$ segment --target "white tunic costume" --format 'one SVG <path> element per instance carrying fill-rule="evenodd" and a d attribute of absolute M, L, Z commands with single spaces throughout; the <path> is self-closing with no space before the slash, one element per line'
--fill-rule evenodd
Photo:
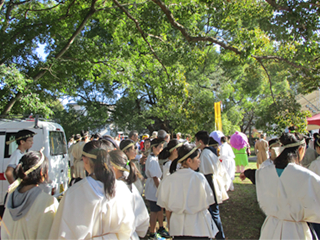
<path fill-rule="evenodd" d="M 200 173 L 194 171 L 189 168 L 185 169 L 181 169 L 165 178 L 160 185 L 157 194 L 158 199 L 157 204 L 167 210 L 172 212 L 170 220 L 170 236 L 193 236 L 214 238 L 218 230 L 208 210 L 209 206 L 214 203 L 214 197 L 211 189 L 205 177 Z"/>
<path fill-rule="evenodd" d="M 135 217 L 134 226 L 134 231 L 130 239 L 134 239 L 138 240 L 140 239 L 139 237 L 143 238 L 145 236 L 149 226 L 149 215 L 143 199 L 142 198 L 138 190 L 135 186 L 136 185 L 132 184 L 132 190 L 133 200 L 132 205 Z"/>
<path fill-rule="evenodd" d="M 235 156 L 233 151 L 231 147 L 228 143 L 223 143 L 220 148 L 220 154 L 219 159 L 223 160 L 222 161 L 222 164 L 227 172 L 230 178 L 231 179 L 230 184 L 227 189 L 228 191 L 229 189 L 233 190 L 233 185 L 232 181 L 235 177 L 235 159 L 234 161 Z"/>
<path fill-rule="evenodd" d="M 74 170 L 75 178 L 81 177 L 79 178 L 84 178 L 86 177 L 86 173 L 84 168 L 84 164 L 82 158 L 82 153 L 85 142 L 83 141 L 79 141 L 78 143 L 74 144 L 71 150 L 71 154 L 72 154 L 74 160 L 73 161 Z"/>
<path fill-rule="evenodd" d="M 130 191 L 124 182 L 116 180 L 115 197 L 110 199 L 106 198 L 102 182 L 97 181 L 90 177 L 86 177 L 68 189 L 61 201 L 55 218 L 52 227 L 50 234 L 50 239 L 129 239 L 134 231 L 134 215 L 132 205 L 127 202 L 133 202 L 132 195 Z"/>
<path fill-rule="evenodd" d="M 260 168 L 263 168 L 270 165 L 274 165 L 273 161 L 269 158 L 263 162 L 260 166 Z"/>
<path fill-rule="evenodd" d="M 154 182 L 153 177 L 157 177 L 159 179 L 159 183 L 162 175 L 162 174 L 158 160 L 158 157 L 153 155 L 154 154 L 149 154 L 145 165 L 145 171 L 147 178 L 145 186 L 145 198 L 150 201 L 157 201 L 156 192 L 157 192 L 157 188 Z"/>
<path fill-rule="evenodd" d="M 267 216 L 262 227 L 261 232 L 260 239 L 312 239 L 312 237 L 308 226 L 306 222 L 320 223 L 320 177 L 304 167 L 291 163 L 287 165 L 279 178 L 274 165 L 270 165 L 256 171 L 256 186 L 258 202 L 261 208 Z"/>
<path fill-rule="evenodd" d="M 320 176 L 320 155 L 316 160 L 312 161 L 309 167 L 310 170 Z"/>
<path fill-rule="evenodd" d="M 223 201 L 228 199 L 229 198 L 225 188 L 225 184 L 226 185 L 224 181 L 219 173 L 219 160 L 217 156 L 210 150 L 206 148 L 202 150 L 200 157 L 200 162 L 199 171 L 205 175 L 213 174 L 213 183 L 215 191 L 215 193 L 218 204 L 222 203 Z"/>
<path fill-rule="evenodd" d="M 58 202 L 55 198 L 48 194 L 43 192 L 40 189 L 40 193 L 36 197 L 27 213 L 17 220 L 13 220 L 13 216 L 11 215 L 10 210 L 11 206 L 7 203 L 7 207 L 3 217 L 3 222 L 1 228 L 1 239 L 48 239 L 49 234 L 54 217 L 58 208 Z M 14 210 L 17 210 L 21 206 L 15 206 Z M 22 207 L 20 214 L 25 210 Z M 8 198 L 12 203 L 9 194 Z M 2 226 L 5 224 L 6 228 Z"/>

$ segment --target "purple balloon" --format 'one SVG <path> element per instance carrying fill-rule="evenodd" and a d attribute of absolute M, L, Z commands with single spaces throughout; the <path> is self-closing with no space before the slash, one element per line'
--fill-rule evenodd
<path fill-rule="evenodd" d="M 230 144 L 232 147 L 237 149 L 238 150 L 242 149 L 243 148 L 248 145 L 248 139 L 246 135 L 244 133 L 236 131 L 231 137 L 230 140 Z"/>

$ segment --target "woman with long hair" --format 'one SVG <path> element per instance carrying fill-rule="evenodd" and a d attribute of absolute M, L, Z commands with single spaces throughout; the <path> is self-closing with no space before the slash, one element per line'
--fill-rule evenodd
<path fill-rule="evenodd" d="M 124 152 L 130 161 L 132 161 L 133 165 L 132 165 L 136 172 L 138 177 L 134 183 L 140 194 L 142 195 L 143 191 L 143 186 L 142 181 L 143 177 L 140 172 L 140 166 L 139 161 L 137 161 L 135 160 L 137 153 L 137 147 L 134 141 L 130 139 L 127 139 L 120 142 L 120 150 Z"/>
<path fill-rule="evenodd" d="M 306 144 L 303 135 L 295 132 L 296 133 L 283 133 L 280 138 L 282 146 L 274 149 L 277 155 L 274 161 L 274 165 L 267 166 L 256 171 L 256 184 L 257 196 L 260 207 L 267 216 L 261 230 L 260 239 L 312 239 L 311 233 L 306 222 L 320 223 L 320 177 L 306 168 L 300 166 L 300 162 L 304 156 Z"/>
<path fill-rule="evenodd" d="M 180 147 L 184 144 L 182 143 L 181 143 L 176 139 L 172 139 L 168 144 L 160 153 L 158 157 L 159 161 L 164 161 L 163 168 L 163 179 L 169 175 L 170 175 L 170 171 L 169 173 L 171 162 L 178 157 L 178 153 L 179 147 Z"/>
<path fill-rule="evenodd" d="M 50 239 L 92 239 L 96 238 L 105 239 L 129 239 L 133 230 L 134 218 L 133 210 L 128 201 L 133 201 L 132 195 L 124 182 L 116 180 L 112 166 L 108 157 L 108 153 L 101 141 L 93 141 L 85 144 L 82 154 L 85 169 L 90 175 L 68 189 L 61 201 L 50 233 Z"/>
<path fill-rule="evenodd" d="M 135 222 L 133 231 L 131 239 L 139 240 L 139 237 L 143 238 L 145 236 L 149 226 L 149 215 L 147 209 L 143 200 L 139 192 L 136 187 L 133 183 L 138 179 L 138 174 L 135 167 L 133 162 L 128 160 L 127 156 L 123 152 L 119 150 L 114 150 L 109 152 L 110 160 L 116 176 L 116 179 L 124 181 L 127 185 L 131 192 L 133 197 L 132 208 L 134 212 L 135 216 Z"/>
<path fill-rule="evenodd" d="M 173 161 L 170 167 L 171 174 L 162 181 L 159 187 L 157 194 L 158 199 L 157 204 L 171 213 L 169 230 L 174 239 L 207 239 L 214 238 L 218 230 L 208 210 L 209 206 L 215 202 L 214 199 L 213 193 L 206 179 L 202 173 L 196 172 L 200 165 L 199 152 L 197 148 L 187 144 L 180 147 L 177 158 Z M 176 170 L 177 164 L 181 163 L 180 169 Z"/>
<path fill-rule="evenodd" d="M 48 161 L 42 152 L 43 151 L 37 152 L 34 151 L 27 153 L 20 159 L 19 163 L 15 169 L 15 175 L 18 179 L 9 186 L 9 193 L 6 205 L 6 210 L 4 214 L 2 222 L 1 237 L 3 239 L 48 239 L 53 220 L 58 207 L 58 201 L 52 196 L 44 192 L 40 189 L 39 185 L 47 180 L 48 176 Z"/>

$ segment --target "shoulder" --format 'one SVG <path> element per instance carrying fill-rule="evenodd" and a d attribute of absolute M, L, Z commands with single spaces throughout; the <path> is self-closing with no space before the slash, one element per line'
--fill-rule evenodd
<path fill-rule="evenodd" d="M 302 179 L 315 178 L 318 180 L 316 181 L 320 181 L 320 176 L 319 176 L 315 173 L 308 169 L 302 166 L 293 163 L 289 163 L 291 164 L 288 164 L 287 168 L 294 173 L 296 177 Z"/>

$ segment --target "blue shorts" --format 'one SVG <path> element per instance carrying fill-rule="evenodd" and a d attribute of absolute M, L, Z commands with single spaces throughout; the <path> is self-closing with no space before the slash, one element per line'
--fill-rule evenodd
<path fill-rule="evenodd" d="M 161 207 L 157 205 L 155 201 L 152 201 L 148 200 L 150 211 L 151 212 L 157 212 L 161 211 Z"/>

